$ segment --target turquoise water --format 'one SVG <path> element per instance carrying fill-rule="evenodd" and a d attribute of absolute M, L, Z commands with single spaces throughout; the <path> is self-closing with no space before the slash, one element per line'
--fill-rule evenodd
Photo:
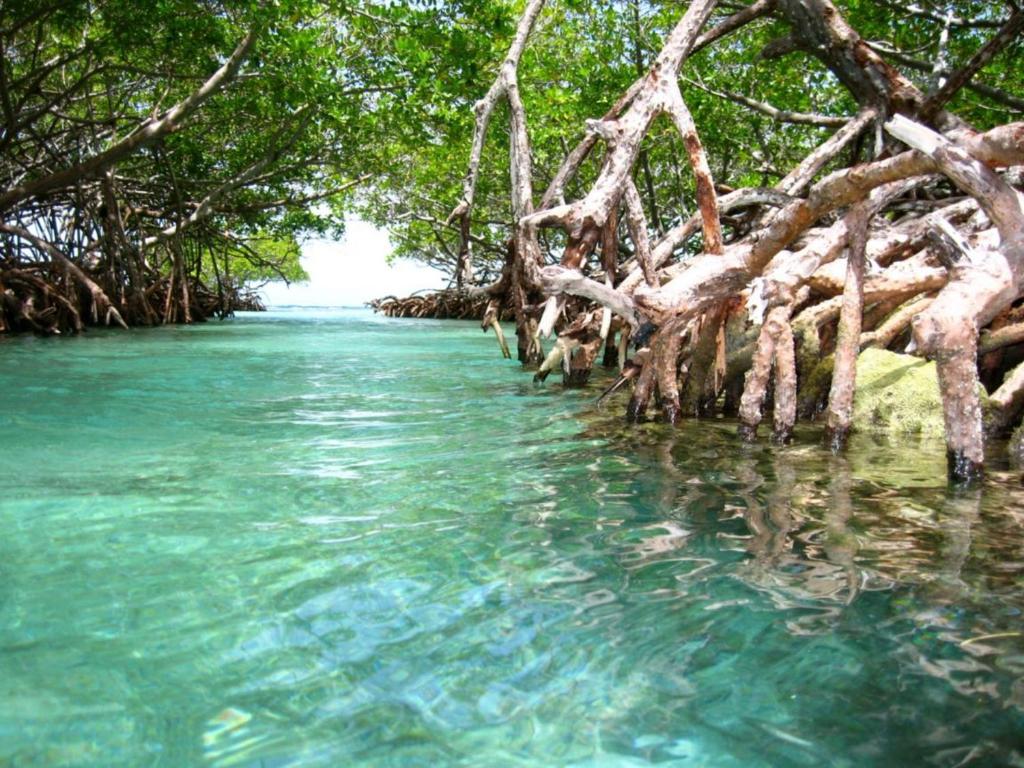
<path fill-rule="evenodd" d="M 90 333 L 75 339 L 0 338 L 0 459 L 0 766 L 893 766 L 1024 765 L 1024 498 L 1019 475 L 997 468 L 979 491 L 947 491 L 941 445 L 896 447 L 859 439 L 844 458 L 833 458 L 817 447 L 812 429 L 787 448 L 739 444 L 728 421 L 691 422 L 674 431 L 655 424 L 624 428 L 621 401 L 595 411 L 595 391 L 563 391 L 553 377 L 541 390 L 472 323 L 380 319 L 360 311 L 292 311 L 182 328 Z"/>

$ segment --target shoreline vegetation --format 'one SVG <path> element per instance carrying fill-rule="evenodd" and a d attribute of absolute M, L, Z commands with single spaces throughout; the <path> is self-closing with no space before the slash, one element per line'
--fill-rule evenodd
<path fill-rule="evenodd" d="M 93 325 L 188 323 L 260 305 L 250 286 L 271 279 L 303 279 L 297 242 L 310 234 L 340 234 L 350 213 L 389 230 L 399 258 L 414 258 L 449 271 L 453 288 L 428 295 L 377 300 L 373 309 L 394 316 L 475 318 L 495 333 L 503 356 L 513 356 L 499 320 L 515 321 L 515 355 L 542 382 L 560 366 L 567 386 L 585 386 L 598 360 L 621 371 L 612 389 L 629 388 L 628 421 L 657 418 L 671 424 L 721 409 L 738 414 L 744 439 L 753 440 L 770 410 L 774 441 L 788 442 L 797 418 L 821 420 L 829 448 L 841 451 L 853 422 L 859 360 L 868 349 L 896 352 L 895 371 L 932 360 L 952 481 L 969 481 L 983 474 L 985 436 L 1015 434 L 1016 453 L 1024 446 L 1024 233 L 1023 10 L 1016 2 L 902 7 L 887 0 L 843 4 L 822 0 L 757 0 L 749 4 L 630 2 L 604 7 L 540 0 L 334 8 L 296 0 L 208 8 L 185 2 L 162 3 L 142 18 L 128 0 L 9 4 L 0 11 L 0 110 L 0 332 L 75 333 Z"/>
<path fill-rule="evenodd" d="M 0 332 L 30 332 L 45 335 L 76 333 L 91 325 L 142 326 L 192 322 L 263 306 L 252 286 L 274 279 L 303 280 L 297 237 L 341 232 L 346 198 L 365 178 L 338 149 L 348 138 L 339 104 L 343 97 L 325 62 L 337 55 L 339 40 L 330 35 L 332 18 L 298 23 L 298 4 L 236 4 L 229 8 L 175 1 L 153 5 L 140 14 L 138 4 L 120 0 L 93 2 L 10 2 L 0 8 L 0 114 Z"/>
<path fill-rule="evenodd" d="M 707 414 L 722 406 L 739 414 L 741 436 L 753 441 L 771 400 L 774 441 L 789 442 L 796 418 L 822 416 L 828 447 L 841 451 L 852 425 L 859 355 L 866 349 L 898 349 L 935 360 L 951 480 L 970 481 L 983 472 L 985 434 L 1005 434 L 1019 422 L 1024 398 L 1024 311 L 1017 305 L 1024 286 L 1024 205 L 1019 191 L 1024 160 L 1024 123 L 1009 122 L 981 132 L 949 108 L 953 96 L 1002 50 L 1019 42 L 1024 12 L 1012 3 L 984 44 L 955 72 L 943 72 L 942 46 L 930 88 L 920 88 L 885 60 L 829 0 L 756 2 L 706 28 L 716 2 L 692 1 L 652 61 L 601 120 L 587 120 L 585 138 L 566 157 L 536 208 L 527 117 L 518 82 L 519 61 L 546 2 L 529 1 L 496 80 L 475 107 L 476 128 L 463 196 L 448 219 L 460 222 L 462 235 L 456 277 L 467 297 L 489 297 L 484 322 L 505 310 L 515 315 L 518 360 L 538 368 L 537 382 L 561 365 L 566 386 L 584 385 L 601 350 L 606 364 L 616 358 L 622 375 L 612 388 L 632 383 L 626 419 L 644 421 L 652 400 L 665 423 Z M 821 62 L 842 85 L 856 110 L 853 116 L 791 115 L 776 118 L 838 128 L 773 185 L 736 188 L 719 183 L 678 82 L 688 57 L 766 16 L 784 24 L 789 33 L 760 52 L 770 58 L 803 51 Z M 473 285 L 470 217 L 489 124 L 499 102 L 507 103 L 513 221 L 502 276 L 489 285 Z M 653 232 L 641 190 L 644 144 L 659 116 L 671 123 L 688 154 L 697 212 L 666 231 Z M 565 190 L 586 157 L 600 146 L 605 150 L 597 176 L 571 199 Z M 559 264 L 547 264 L 541 233 L 561 232 L 565 243 Z M 718 95 L 764 111 L 768 107 L 741 96 Z M 408 305 L 391 301 L 377 309 L 401 315 Z M 676 251 L 694 242 L 687 259 L 673 260 Z M 540 340 L 553 336 L 555 345 L 546 355 Z M 450 300 L 434 296 L 439 311 Z"/>

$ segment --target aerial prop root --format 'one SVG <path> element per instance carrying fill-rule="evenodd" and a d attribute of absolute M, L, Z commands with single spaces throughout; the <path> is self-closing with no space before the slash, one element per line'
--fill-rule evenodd
<path fill-rule="evenodd" d="M 915 343 L 919 352 L 936 359 L 945 427 L 949 476 L 953 481 L 969 481 L 982 474 L 984 455 L 983 429 L 977 365 L 978 331 L 1020 295 L 1024 286 L 1024 208 L 1019 193 L 962 146 L 905 117 L 896 116 L 885 125 L 889 133 L 933 160 L 937 167 L 955 184 L 977 200 L 998 231 L 1000 240 L 997 248 L 956 264 L 950 280 L 929 307 L 914 318 L 912 325 Z"/>
<path fill-rule="evenodd" d="M 498 318 L 500 307 L 500 302 L 492 299 L 487 305 L 481 323 L 481 327 L 484 332 L 489 328 L 493 329 L 504 358 L 511 359 L 511 354 L 502 328 Z"/>

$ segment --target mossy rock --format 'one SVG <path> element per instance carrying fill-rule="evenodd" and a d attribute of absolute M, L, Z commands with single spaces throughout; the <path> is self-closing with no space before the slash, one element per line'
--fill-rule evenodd
<path fill-rule="evenodd" d="M 944 434 L 942 403 L 938 385 L 936 364 L 918 357 L 872 348 L 863 351 L 858 357 L 856 387 L 852 428 L 857 431 L 898 435 L 915 434 L 924 437 L 942 438 Z M 983 388 L 978 384 L 983 406 L 987 411 L 988 399 Z"/>
<path fill-rule="evenodd" d="M 827 404 L 831 385 L 834 365 L 834 355 L 830 354 L 820 360 L 814 360 L 812 365 L 808 365 L 809 372 L 801 382 L 798 394 L 798 416 L 802 418 L 814 418 Z"/>
<path fill-rule="evenodd" d="M 1008 447 L 1008 452 L 1012 463 L 1016 468 L 1024 467 L 1024 422 L 1013 431 Z"/>

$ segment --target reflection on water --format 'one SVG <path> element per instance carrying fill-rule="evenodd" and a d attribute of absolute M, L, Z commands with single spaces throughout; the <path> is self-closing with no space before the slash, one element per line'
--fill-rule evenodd
<path fill-rule="evenodd" d="M 980 490 L 949 490 L 942 445 L 895 446 L 858 437 L 843 457 L 822 451 L 811 429 L 789 446 L 743 445 L 723 420 L 624 428 L 617 402 L 595 411 L 590 392 L 533 387 L 527 374 L 494 358 L 492 341 L 471 324 L 380 320 L 359 312 L 253 316 L 232 323 L 121 334 L 94 333 L 69 342 L 21 339 L 0 342 L 5 466 L 0 501 L 0 765 L 456 765 L 537 766 L 1024 765 L 1024 536 L 1024 500 L 1017 475 L 998 469 Z"/>

